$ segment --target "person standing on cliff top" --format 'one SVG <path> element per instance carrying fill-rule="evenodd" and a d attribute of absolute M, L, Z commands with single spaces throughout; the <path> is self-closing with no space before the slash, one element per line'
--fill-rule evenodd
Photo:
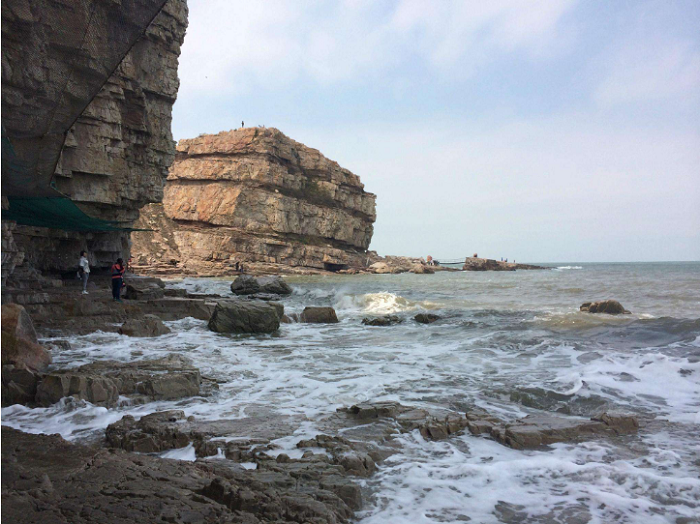
<path fill-rule="evenodd" d="M 244 128 L 245 127 L 244 122 L 245 121 L 242 121 L 241 128 Z"/>
<path fill-rule="evenodd" d="M 87 252 L 83 250 L 80 254 L 79 267 L 79 273 L 83 283 L 83 287 L 82 294 L 88 294 L 87 287 L 88 280 L 90 272 L 89 262 L 87 256 Z"/>
<path fill-rule="evenodd" d="M 121 302 L 120 296 L 121 290 L 123 283 L 123 276 L 126 270 L 122 258 L 118 258 L 116 263 L 112 266 L 111 270 L 112 282 L 112 293 L 114 301 Z"/>

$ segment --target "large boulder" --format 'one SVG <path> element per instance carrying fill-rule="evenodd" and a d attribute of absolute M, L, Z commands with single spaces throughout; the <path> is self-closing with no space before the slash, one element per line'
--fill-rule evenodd
<path fill-rule="evenodd" d="M 2 365 L 2 407 L 18 404 L 26 405 L 33 404 L 36 394 L 39 378 L 38 374 L 25 368 L 17 367 L 13 365 Z"/>
<path fill-rule="evenodd" d="M 292 293 L 292 289 L 282 278 L 278 276 L 258 277 L 258 278 L 248 275 L 241 275 L 234 280 L 231 285 L 231 291 L 237 295 L 269 294 L 278 295 L 288 295 Z"/>
<path fill-rule="evenodd" d="M 623 314 L 630 314 L 630 311 L 626 310 L 618 301 L 614 300 L 603 300 L 605 301 L 589 302 L 584 303 L 580 307 L 580 311 L 592 313 L 602 313 L 614 315 Z"/>
<path fill-rule="evenodd" d="M 2 327 L 1 348 L 2 352 L 1 361 L 3 366 L 10 365 L 20 368 L 25 368 L 36 371 L 45 370 L 51 362 L 50 353 L 38 343 L 36 332 L 30 317 L 22 305 L 15 304 L 3 304 L 1 308 Z"/>
<path fill-rule="evenodd" d="M 306 307 L 300 316 L 300 322 L 305 323 L 338 323 L 339 321 L 335 311 L 332 307 Z"/>
<path fill-rule="evenodd" d="M 134 337 L 156 337 L 161 335 L 170 333 L 170 329 L 166 326 L 163 323 L 159 318 L 154 315 L 144 315 L 143 317 L 134 319 L 129 319 L 123 324 L 119 330 L 121 334 Z"/>
<path fill-rule="evenodd" d="M 277 331 L 280 325 L 280 316 L 276 307 L 267 302 L 259 301 L 229 300 L 218 302 L 212 314 L 208 324 L 210 330 L 222 333 L 271 333 Z"/>

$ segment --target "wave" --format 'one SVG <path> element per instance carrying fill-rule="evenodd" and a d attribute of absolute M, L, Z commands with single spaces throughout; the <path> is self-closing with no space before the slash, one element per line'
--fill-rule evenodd
<path fill-rule="evenodd" d="M 359 295 L 343 295 L 339 297 L 335 305 L 336 309 L 358 310 L 364 313 L 380 315 L 425 309 L 434 309 L 439 306 L 429 301 L 412 301 L 401 296 L 390 292 L 379 292 Z"/>
<path fill-rule="evenodd" d="M 560 266 L 555 268 L 555 269 L 560 270 L 580 270 L 584 268 L 581 266 Z"/>

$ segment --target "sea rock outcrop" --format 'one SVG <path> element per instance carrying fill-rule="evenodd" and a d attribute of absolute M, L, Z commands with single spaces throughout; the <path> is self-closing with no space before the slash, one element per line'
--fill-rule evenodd
<path fill-rule="evenodd" d="M 69 130 L 53 178 L 54 187 L 75 202 L 89 216 L 130 226 L 137 218 L 139 208 L 147 203 L 161 201 L 163 184 L 175 152 L 170 128 L 172 107 L 180 84 L 177 75 L 178 58 L 187 23 L 186 0 L 168 0 L 145 31 L 135 28 L 141 36 Z M 87 86 L 103 73 L 105 57 L 93 46 L 81 47 L 86 41 L 81 36 L 53 41 L 56 26 L 60 26 L 64 35 L 71 31 L 74 17 L 76 26 L 80 26 L 78 8 L 44 0 L 3 2 L 2 104 L 3 120 L 40 119 L 45 117 L 41 104 L 51 98 L 56 90 L 66 90 L 62 98 L 79 100 Z M 19 225 L 3 220 L 3 251 L 7 243 L 17 247 L 8 261 L 3 253 L 3 280 L 14 269 L 14 279 L 23 279 L 23 271 L 34 268 L 43 271 L 65 271 L 76 267 L 79 250 L 87 248 L 92 266 L 107 267 L 119 256 L 128 257 L 129 241 L 127 232 L 100 233 Z M 158 9 L 158 2 L 149 5 L 94 2 L 89 28 L 92 35 L 104 34 L 98 43 L 110 49 L 110 40 L 123 39 L 129 23 L 139 10 Z M 15 56 L 21 56 L 22 45 L 52 50 L 45 55 L 33 54 L 31 63 L 17 63 Z M 86 63 L 71 74 L 69 83 L 63 70 L 67 61 L 79 59 Z M 21 96 L 30 98 L 31 103 L 21 103 Z M 120 18 L 119 9 L 131 10 Z M 36 124 L 49 127 L 50 121 Z"/>
<path fill-rule="evenodd" d="M 260 277 L 258 278 L 247 275 L 241 275 L 234 280 L 231 285 L 231 291 L 237 295 L 251 295 L 261 293 L 275 295 L 288 295 L 292 293 L 292 289 L 281 277 L 277 276 Z"/>
<path fill-rule="evenodd" d="M 625 314 L 630 314 L 630 311 L 626 310 L 617 300 L 605 300 L 604 301 L 592 302 L 586 302 L 580 306 L 580 311 L 592 313 L 603 313 L 612 315 Z"/>
<path fill-rule="evenodd" d="M 278 330 L 280 325 L 280 318 L 283 313 L 283 307 L 281 315 L 276 305 L 264 301 L 250 300 L 225 300 L 217 303 L 208 324 L 210 330 L 221 333 L 272 333 Z"/>
<path fill-rule="evenodd" d="M 133 337 L 156 337 L 161 335 L 170 333 L 170 329 L 155 315 L 145 315 L 141 318 L 129 319 L 123 324 L 119 330 L 121 334 Z"/>
<path fill-rule="evenodd" d="M 275 128 L 244 128 L 236 130 L 179 141 L 176 158 L 169 172 L 162 205 L 152 205 L 142 209 L 139 227 L 158 231 L 133 233 L 133 251 L 137 264 L 147 270 L 188 270 L 200 274 L 232 274 L 237 261 L 249 269 L 251 264 L 334 270 L 341 270 L 351 266 L 364 267 L 375 221 L 375 195 L 366 192 L 358 176 L 325 157 L 318 151 L 293 140 Z"/>
<path fill-rule="evenodd" d="M 300 322 L 305 323 L 338 323 L 339 321 L 335 310 L 331 307 L 316 307 L 310 306 L 305 308 L 299 317 Z"/>

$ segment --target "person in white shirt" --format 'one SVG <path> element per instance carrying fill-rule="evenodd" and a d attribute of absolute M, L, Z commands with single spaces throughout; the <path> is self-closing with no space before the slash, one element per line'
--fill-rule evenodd
<path fill-rule="evenodd" d="M 83 283 L 83 289 L 82 294 L 88 294 L 87 287 L 88 280 L 90 272 L 89 262 L 87 256 L 87 251 L 81 251 L 79 264 L 80 268 L 80 273 Z"/>

